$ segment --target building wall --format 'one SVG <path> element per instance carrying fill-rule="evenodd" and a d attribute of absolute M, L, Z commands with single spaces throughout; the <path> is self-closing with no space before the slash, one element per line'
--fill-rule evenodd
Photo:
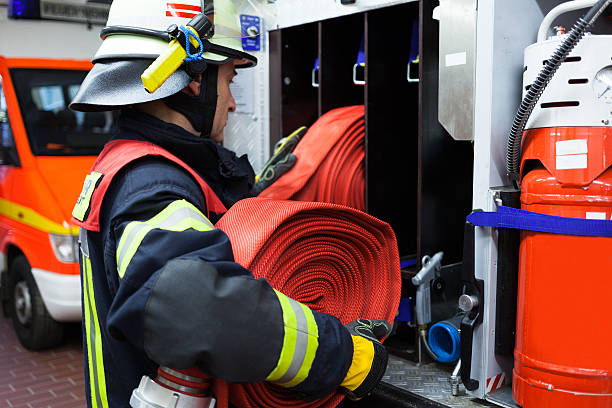
<path fill-rule="evenodd" d="M 74 59 L 91 59 L 101 42 L 99 32 L 102 27 L 97 25 L 88 26 L 88 24 L 45 20 L 13 20 L 7 18 L 7 9 L 5 5 L 0 5 L 0 55 L 7 57 L 63 58 Z"/>

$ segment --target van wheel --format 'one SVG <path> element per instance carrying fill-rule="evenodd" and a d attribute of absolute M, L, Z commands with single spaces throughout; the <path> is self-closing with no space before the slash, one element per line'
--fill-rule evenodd
<path fill-rule="evenodd" d="M 25 256 L 18 256 L 12 262 L 9 269 L 8 282 L 10 313 L 17 336 L 20 342 L 27 350 L 39 350 L 59 345 L 63 337 L 63 325 L 53 319 L 49 314 L 44 304 L 34 279 L 31 273 L 31 268 Z"/>

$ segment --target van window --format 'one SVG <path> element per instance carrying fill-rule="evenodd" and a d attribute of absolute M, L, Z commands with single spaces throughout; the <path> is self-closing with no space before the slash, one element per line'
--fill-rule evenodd
<path fill-rule="evenodd" d="M 19 159 L 8 115 L 8 108 L 2 84 L 2 79 L 0 76 L 0 165 L 6 165 L 10 164 L 18 166 L 20 165 Z"/>
<path fill-rule="evenodd" d="M 74 97 L 87 73 L 86 71 L 49 69 L 13 69 L 11 73 L 31 148 L 33 154 L 38 156 L 95 155 L 99 154 L 104 144 L 115 130 L 117 115 L 112 112 L 97 112 L 87 113 L 71 111 L 68 107 L 70 102 Z"/>

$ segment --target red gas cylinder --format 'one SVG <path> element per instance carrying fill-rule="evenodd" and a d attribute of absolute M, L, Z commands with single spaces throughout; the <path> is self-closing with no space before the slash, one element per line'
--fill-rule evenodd
<path fill-rule="evenodd" d="M 611 408 L 612 401 L 612 238 L 564 235 L 527 231 L 521 231 L 517 309 L 517 326 L 513 376 L 513 397 L 521 407 L 553 407 L 557 408 L 584 407 Z M 608 127 L 565 127 L 532 129 L 526 132 L 523 146 L 521 196 L 522 209 L 542 214 L 587 219 L 612 220 L 612 129 Z"/>

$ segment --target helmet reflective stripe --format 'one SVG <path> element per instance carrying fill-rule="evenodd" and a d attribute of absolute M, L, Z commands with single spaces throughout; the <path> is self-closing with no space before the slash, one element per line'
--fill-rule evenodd
<path fill-rule="evenodd" d="M 164 32 L 170 25 L 174 24 L 178 26 L 185 25 L 196 15 L 202 11 L 202 3 L 204 3 L 204 12 L 214 23 L 214 34 L 209 42 L 232 50 L 242 52 L 241 30 L 235 6 L 233 0 L 157 0 L 114 0 L 110 10 L 107 26 L 123 26 L 145 28 Z M 116 33 L 107 35 L 92 61 L 140 58 L 156 58 L 167 49 L 168 43 L 159 38 L 125 33 Z M 207 62 L 219 64 L 226 62 L 232 58 L 212 52 L 207 52 L 202 55 Z M 251 58 L 251 66 L 257 60 Z"/>
<path fill-rule="evenodd" d="M 166 17 L 173 17 L 192 18 L 199 13 L 202 12 L 200 5 L 184 4 L 189 2 L 173 3 L 167 2 Z"/>

